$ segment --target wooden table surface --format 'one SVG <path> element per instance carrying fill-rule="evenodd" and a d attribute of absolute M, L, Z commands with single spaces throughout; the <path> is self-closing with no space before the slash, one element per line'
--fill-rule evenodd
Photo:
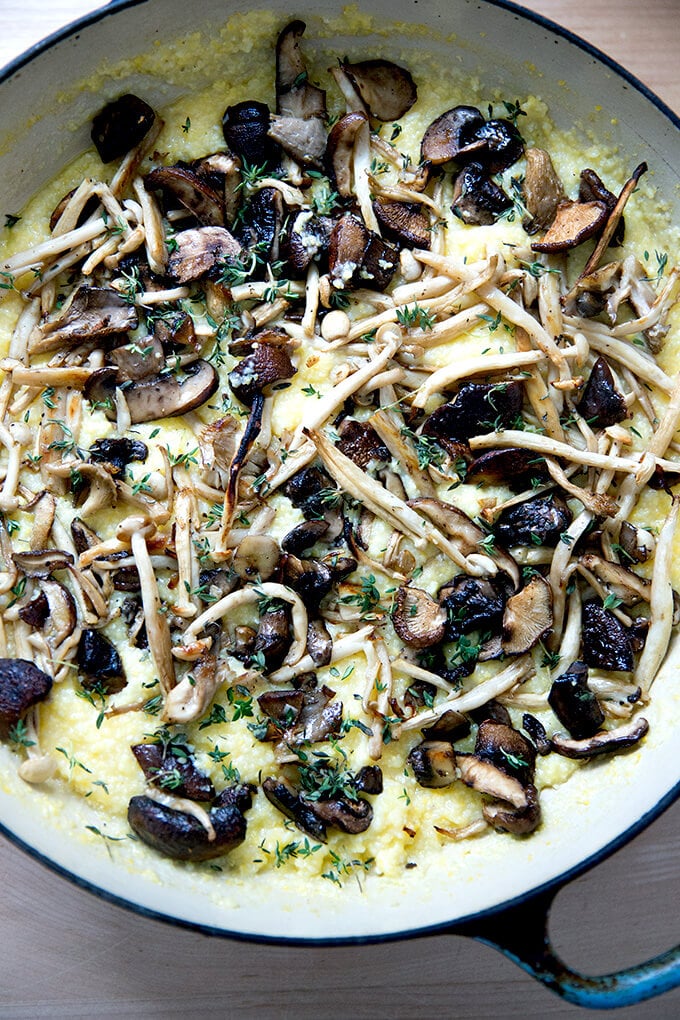
<path fill-rule="evenodd" d="M 442 936 L 419 941 L 362 947 L 308 949 L 250 945 L 208 938 L 130 914 L 68 884 L 0 838 L 0 1018 L 104 1018 L 108 1017 L 237 1018 L 295 1017 L 398 1018 L 558 1018 L 575 1016 L 581 1010 L 562 1003 L 494 951 L 465 939 Z M 550 926 L 557 947 L 571 965 L 595 974 L 638 962 L 671 946 L 679 936 L 677 910 L 680 888 L 680 802 L 622 850 L 558 895 Z M 524 6 L 564 25 L 617 59 L 680 113 L 680 20 L 677 0 L 525 0 Z M 101 5 L 91 0 L 0 0 L 0 66 L 43 36 Z M 679 988 L 660 999 L 616 1012 L 617 1017 L 639 1020 L 675 1020 L 680 1014 Z"/>

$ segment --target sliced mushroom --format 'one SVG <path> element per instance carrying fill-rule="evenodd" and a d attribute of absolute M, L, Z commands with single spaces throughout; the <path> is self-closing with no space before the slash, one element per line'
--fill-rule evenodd
<path fill-rule="evenodd" d="M 461 385 L 454 400 L 439 407 L 425 420 L 422 429 L 423 434 L 454 444 L 466 443 L 469 438 L 499 429 L 508 428 L 521 413 L 523 401 L 523 384 L 519 380 L 495 384 L 469 382 Z"/>
<path fill-rule="evenodd" d="M 484 124 L 484 119 L 478 108 L 466 106 L 458 106 L 440 115 L 426 130 L 421 145 L 421 159 L 430 161 L 435 166 L 454 160 L 460 162 L 470 159 L 484 145 L 481 141 L 471 145 L 470 142 L 478 128 Z"/>
<path fill-rule="evenodd" d="M 522 654 L 530 649 L 549 631 L 553 624 L 552 593 L 550 586 L 541 575 L 535 574 L 526 586 L 508 600 L 503 617 L 502 645 L 505 654 Z"/>
<path fill-rule="evenodd" d="M 336 223 L 331 234 L 329 246 L 329 268 L 332 284 L 336 289 L 343 290 L 372 282 L 376 289 L 385 290 L 398 266 L 399 256 L 397 249 L 383 241 L 378 235 L 370 233 L 359 218 L 348 212 Z"/>
<path fill-rule="evenodd" d="M 252 807 L 252 796 L 256 792 L 256 788 L 251 784 L 237 783 L 226 787 L 218 794 L 213 803 L 213 809 L 230 806 L 234 807 L 243 813 Z"/>
<path fill-rule="evenodd" d="M 3 658 L 0 662 L 0 736 L 6 739 L 11 728 L 19 722 L 34 705 L 47 698 L 52 688 L 52 678 L 30 661 L 19 658 L 15 659 Z"/>
<path fill-rule="evenodd" d="M 75 602 L 71 593 L 65 586 L 52 579 L 42 579 L 40 583 L 43 592 L 48 600 L 49 612 L 46 623 L 47 632 L 46 637 L 48 644 L 52 650 L 58 648 L 61 644 L 74 630 L 77 624 L 77 614 Z"/>
<path fill-rule="evenodd" d="M 625 750 L 639 742 L 649 730 L 649 725 L 646 719 L 640 717 L 610 731 L 600 731 L 588 738 L 581 740 L 569 739 L 557 734 L 552 739 L 552 746 L 554 751 L 566 757 L 577 759 L 587 758 L 602 754 L 614 753 Z"/>
<path fill-rule="evenodd" d="M 510 120 L 498 118 L 494 118 L 486 121 L 475 130 L 471 139 L 471 143 L 484 142 L 483 147 L 475 155 L 475 160 L 483 164 L 487 171 L 493 174 L 497 174 L 513 165 L 522 155 L 524 151 L 524 142 L 516 125 Z"/>
<path fill-rule="evenodd" d="M 271 115 L 269 108 L 264 104 L 250 99 L 227 108 L 224 114 L 222 124 L 224 137 L 230 149 L 252 167 L 273 168 L 279 160 L 280 150 L 278 144 L 268 136 Z"/>
<path fill-rule="evenodd" d="M 199 278 L 217 266 L 239 257 L 241 253 L 241 245 L 227 229 L 217 226 L 205 226 L 182 231 L 175 235 L 175 247 L 168 260 L 167 274 L 180 284 L 184 284 Z"/>
<path fill-rule="evenodd" d="M 643 563 L 647 561 L 654 548 L 654 540 L 650 534 L 643 529 L 635 527 L 628 520 L 621 523 L 619 535 L 619 543 L 622 552 L 629 562 Z"/>
<path fill-rule="evenodd" d="M 299 556 L 312 547 L 320 539 L 325 535 L 329 527 L 328 522 L 324 520 L 309 520 L 301 523 L 288 532 L 281 541 L 281 547 L 283 551 Z"/>
<path fill-rule="evenodd" d="M 303 794 L 301 798 L 302 802 L 324 825 L 331 826 L 349 834 L 358 834 L 367 830 L 373 820 L 373 809 L 369 802 L 360 797 L 353 801 L 348 798 L 336 797 L 326 800 L 307 800 Z"/>
<path fill-rule="evenodd" d="M 492 719 L 487 719 L 480 723 L 476 739 L 474 753 L 481 761 L 489 761 L 500 770 L 517 779 L 525 787 L 534 781 L 536 752 L 532 744 L 517 730 L 507 722 L 499 722 Z"/>
<path fill-rule="evenodd" d="M 327 665 L 331 662 L 332 656 L 332 639 L 328 630 L 323 620 L 318 619 L 308 621 L 307 644 L 307 651 L 313 661 L 315 666 L 320 667 Z"/>
<path fill-rule="evenodd" d="M 628 672 L 634 668 L 634 661 L 629 634 L 624 626 L 612 612 L 592 600 L 583 604 L 582 620 L 583 661 L 589 667 Z"/>
<path fill-rule="evenodd" d="M 124 393 L 132 424 L 138 424 L 158 419 L 183 415 L 203 405 L 217 390 L 219 383 L 218 373 L 208 361 L 199 360 L 187 366 L 184 377 L 180 379 L 172 373 L 158 375 L 129 385 L 125 388 Z M 115 420 L 115 412 L 107 409 L 105 413 L 111 420 Z"/>
<path fill-rule="evenodd" d="M 549 153 L 543 149 L 530 147 L 526 151 L 526 166 L 523 185 L 523 201 L 529 217 L 523 225 L 528 233 L 545 230 L 551 225 L 555 218 L 559 204 L 565 197 L 562 182 L 554 167 Z"/>
<path fill-rule="evenodd" d="M 133 94 L 128 93 L 109 103 L 93 118 L 91 136 L 96 148 L 103 163 L 108 163 L 120 158 L 140 143 L 154 123 L 155 117 L 153 109 L 145 102 Z"/>
<path fill-rule="evenodd" d="M 475 458 L 466 468 L 466 480 L 474 483 L 483 482 L 494 484 L 504 484 L 521 490 L 531 486 L 532 479 L 546 481 L 549 477 L 543 458 L 530 450 L 512 447 L 488 451 Z"/>
<path fill-rule="evenodd" d="M 286 351 L 280 347 L 263 343 L 235 366 L 228 376 L 229 385 L 237 399 L 248 406 L 252 405 L 255 395 L 265 392 L 267 388 L 292 377 L 296 371 Z"/>
<path fill-rule="evenodd" d="M 380 463 L 384 464 L 390 462 L 390 452 L 380 439 L 374 428 L 370 425 L 347 417 L 341 424 L 338 430 L 339 437 L 338 449 L 364 470 L 367 470 L 372 463 Z"/>
<path fill-rule="evenodd" d="M 457 762 L 462 781 L 467 785 L 481 792 L 508 803 L 519 809 L 525 809 L 528 805 L 529 799 L 526 787 L 515 777 L 511 776 L 488 761 L 483 761 L 475 755 L 458 753 Z"/>
<path fill-rule="evenodd" d="M 529 713 L 525 713 L 522 718 L 522 723 L 523 727 L 534 744 L 539 755 L 544 756 L 552 751 L 551 743 L 547 736 L 545 728 L 541 722 L 534 716 Z"/>
<path fill-rule="evenodd" d="M 148 456 L 148 446 L 140 440 L 133 440 L 127 437 L 120 438 L 102 439 L 96 439 L 89 449 L 88 454 L 90 460 L 96 463 L 106 464 L 109 468 L 114 477 L 123 477 L 128 464 L 135 461 L 145 462 Z M 95 533 L 90 533 L 97 543 L 99 540 Z M 79 552 L 84 551 L 85 545 Z"/>
<path fill-rule="evenodd" d="M 604 713 L 595 694 L 588 687 L 588 669 L 584 662 L 576 661 L 567 670 L 554 681 L 548 696 L 548 702 L 559 720 L 568 730 L 572 737 L 578 740 L 593 736 L 601 727 L 605 719 Z"/>
<path fill-rule="evenodd" d="M 599 428 L 604 428 L 618 423 L 631 416 L 623 396 L 616 385 L 611 369 L 605 359 L 599 356 L 594 364 L 578 405 L 578 410 L 581 415 L 589 424 Z"/>
<path fill-rule="evenodd" d="M 559 206 L 554 220 L 542 239 L 531 244 L 532 250 L 549 254 L 563 252 L 576 247 L 593 236 L 604 227 L 608 216 L 607 206 L 599 201 L 583 202 L 564 202 Z"/>
<path fill-rule="evenodd" d="M 161 190 L 176 199 L 196 217 L 201 225 L 225 227 L 225 211 L 223 194 L 214 189 L 197 171 L 183 164 L 178 164 L 174 166 L 158 167 L 145 176 L 144 183 L 147 190 Z"/>
<path fill-rule="evenodd" d="M 267 776 L 262 783 L 262 790 L 269 801 L 288 818 L 292 819 L 300 830 L 313 838 L 322 842 L 326 842 L 326 825 L 310 808 L 308 804 L 302 802 L 298 793 L 287 781 Z"/>
<path fill-rule="evenodd" d="M 573 514 L 564 500 L 550 492 L 510 507 L 501 512 L 494 526 L 494 533 L 504 546 L 528 546 L 537 545 L 553 547 L 557 545 L 562 534 L 567 530 L 573 519 Z"/>
<path fill-rule="evenodd" d="M 328 216 L 316 216 L 309 210 L 304 210 L 297 214 L 285 236 L 281 238 L 280 255 L 286 260 L 295 276 L 306 273 L 311 263 L 324 257 L 327 251 L 334 222 Z"/>
<path fill-rule="evenodd" d="M 233 223 L 238 211 L 240 204 L 241 167 L 240 160 L 230 152 L 217 152 L 203 157 L 192 163 L 192 168 L 219 193 L 220 202 L 224 209 L 224 221 L 223 225 L 228 226 Z"/>
<path fill-rule="evenodd" d="M 411 647 L 419 649 L 438 644 L 444 637 L 446 629 L 447 613 L 426 591 L 418 588 L 403 586 L 398 589 L 392 614 L 392 622 L 395 630 L 402 641 Z"/>
<path fill-rule="evenodd" d="M 64 550 L 52 549 L 13 553 L 12 558 L 17 567 L 28 577 L 46 578 L 56 571 L 67 569 L 74 561 L 72 554 Z"/>
<path fill-rule="evenodd" d="M 306 606 L 312 609 L 318 609 L 320 602 L 331 590 L 335 579 L 331 568 L 320 560 L 303 560 L 291 554 L 286 554 L 281 560 L 283 582 L 298 594 Z"/>
<path fill-rule="evenodd" d="M 284 151 L 300 164 L 318 168 L 322 167 L 327 144 L 327 135 L 322 121 L 316 117 L 308 119 L 273 115 L 271 119 L 269 133 L 272 138 L 281 145 Z"/>
<path fill-rule="evenodd" d="M 121 383 L 141 380 L 157 374 L 161 371 L 165 363 L 165 358 L 162 343 L 151 335 L 133 343 L 115 348 L 107 354 L 107 360 L 117 368 L 117 381 Z"/>
<path fill-rule="evenodd" d="M 254 647 L 254 658 L 256 662 L 262 656 L 264 663 L 264 672 L 271 672 L 281 666 L 291 645 L 291 635 L 290 614 L 287 607 L 280 605 L 263 613 L 260 619 Z"/>
<path fill-rule="evenodd" d="M 328 136 L 325 159 L 328 171 L 340 197 L 347 198 L 352 196 L 352 160 L 355 142 L 358 132 L 367 122 L 366 115 L 362 112 L 355 111 L 346 114 L 334 124 Z"/>
<path fill-rule="evenodd" d="M 610 215 L 614 210 L 617 203 L 617 196 L 607 189 L 600 177 L 594 170 L 587 168 L 581 171 L 579 183 L 579 201 L 584 202 L 597 200 L 605 203 Z M 625 225 L 623 217 L 621 217 L 610 243 L 612 246 L 622 244 L 624 239 Z"/>
<path fill-rule="evenodd" d="M 178 860 L 201 861 L 209 860 L 223 855 L 240 845 L 244 841 L 246 833 L 246 821 L 241 811 L 231 805 L 215 808 L 208 813 L 214 834 L 213 840 L 204 826 L 193 816 L 185 812 L 176 810 L 146 796 L 135 796 L 130 801 L 128 809 L 128 821 L 133 832 L 144 842 L 166 856 Z"/>
<path fill-rule="evenodd" d="M 250 534 L 243 539 L 236 548 L 232 562 L 232 569 L 242 580 L 267 580 L 275 573 L 281 555 L 278 543 L 270 535 Z"/>
<path fill-rule="evenodd" d="M 483 817 L 496 831 L 507 832 L 517 835 L 525 835 L 534 831 L 541 822 L 541 811 L 536 788 L 530 784 L 527 788 L 527 805 L 523 808 L 511 808 L 508 804 L 498 801 L 483 805 L 482 810 Z"/>
<path fill-rule="evenodd" d="M 457 779 L 456 764 L 456 754 L 450 742 L 438 740 L 426 740 L 417 745 L 409 752 L 407 760 L 414 773 L 416 779 L 421 786 L 428 788 L 442 788 L 450 785 Z"/>
<path fill-rule="evenodd" d="M 298 719 L 303 706 L 304 694 L 302 690 L 267 691 L 256 699 L 263 714 L 275 724 L 272 728 L 275 732 L 267 735 L 267 739 L 279 739 L 282 731 L 287 730 L 294 726 Z"/>
<path fill-rule="evenodd" d="M 239 216 L 238 239 L 247 250 L 253 248 L 270 261 L 277 261 L 279 252 L 279 239 L 285 214 L 282 193 L 276 188 L 261 188 L 253 194 Z"/>
<path fill-rule="evenodd" d="M 49 614 L 49 604 L 47 598 L 43 592 L 38 591 L 30 601 L 18 607 L 18 614 L 20 619 L 33 629 L 39 630 L 43 628 Z"/>
<path fill-rule="evenodd" d="M 131 749 L 147 780 L 151 785 L 172 791 L 175 795 L 198 801 L 211 801 L 215 796 L 215 789 L 213 783 L 198 767 L 188 747 L 174 740 L 167 748 L 160 743 L 145 743 L 131 746 Z"/>
<path fill-rule="evenodd" d="M 431 226 L 430 221 L 419 204 L 397 201 L 375 200 L 373 204 L 373 208 L 377 219 L 385 235 L 407 247 L 429 250 L 431 245 Z"/>
<path fill-rule="evenodd" d="M 333 700 L 335 696 L 335 692 L 326 686 L 317 689 L 315 678 L 314 683 L 305 689 L 302 708 L 296 729 L 296 737 L 303 742 L 307 741 L 314 742 L 327 739 L 333 734 L 339 734 L 342 721 L 342 702 Z"/>
<path fill-rule="evenodd" d="M 470 721 L 468 717 L 452 709 L 447 709 L 432 726 L 423 729 L 423 735 L 429 741 L 445 741 L 449 743 L 462 739 L 470 733 Z M 430 695 L 434 695 L 436 688 L 431 688 Z M 412 690 L 415 685 L 413 683 L 408 690 Z"/>
<path fill-rule="evenodd" d="M 586 553 L 579 558 L 579 562 L 589 571 L 615 596 L 626 606 L 638 605 L 641 601 L 649 603 L 651 595 L 651 584 L 650 580 L 642 578 L 622 565 L 610 562 L 594 553 Z"/>
<path fill-rule="evenodd" d="M 304 119 L 315 118 L 325 118 L 326 114 L 325 92 L 309 82 L 305 63 L 300 50 L 300 40 L 306 29 L 305 23 L 300 20 L 294 20 L 287 25 L 278 36 L 276 48 L 276 80 L 277 112 L 288 117 Z"/>
<path fill-rule="evenodd" d="M 383 774 L 381 768 L 376 765 L 368 765 L 359 769 L 355 776 L 353 785 L 357 791 L 373 795 L 380 795 L 383 791 Z"/>
<path fill-rule="evenodd" d="M 40 328 L 41 339 L 32 346 L 34 350 L 42 352 L 74 345 L 90 339 L 102 339 L 106 337 L 125 333 L 138 327 L 138 315 L 134 305 L 130 305 L 121 294 L 110 288 L 80 286 L 75 291 L 70 301 L 66 304 L 57 317 L 42 324 Z"/>
<path fill-rule="evenodd" d="M 473 162 L 464 167 L 456 177 L 451 208 L 454 214 L 467 225 L 489 225 L 495 223 L 502 214 L 512 207 L 512 202 L 500 186 L 493 181 L 481 163 Z"/>
<path fill-rule="evenodd" d="M 84 629 L 80 637 L 76 660 L 81 674 L 80 679 L 82 685 L 86 690 L 98 686 L 108 694 L 119 693 L 126 685 L 125 673 L 120 656 L 112 642 L 98 630 Z"/>
<path fill-rule="evenodd" d="M 417 98 L 417 89 L 410 72 L 388 60 L 380 59 L 373 59 L 354 63 L 341 62 L 341 69 L 348 77 L 357 91 L 371 116 L 382 121 L 397 121 L 413 106 Z"/>

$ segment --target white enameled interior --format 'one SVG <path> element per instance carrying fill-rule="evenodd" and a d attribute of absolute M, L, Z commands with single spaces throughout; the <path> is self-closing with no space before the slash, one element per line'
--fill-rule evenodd
<path fill-rule="evenodd" d="M 565 787 L 543 794 L 546 824 L 528 840 L 471 841 L 454 866 L 445 853 L 440 866 L 410 871 L 402 883 L 391 885 L 369 881 L 363 893 L 351 885 L 331 897 L 315 898 L 314 891 L 284 890 L 274 896 L 263 878 L 218 902 L 189 875 L 149 856 L 147 867 L 130 872 L 118 850 L 102 843 L 91 850 L 73 835 L 88 818 L 74 816 L 65 801 L 45 815 L 46 795 L 17 783 L 0 796 L 0 823 L 49 860 L 108 893 L 162 915 L 231 932 L 289 938 L 339 938 L 382 935 L 453 921 L 525 894 L 580 864 L 639 821 L 680 782 L 680 758 L 674 744 L 674 720 L 679 716 L 680 686 L 676 683 L 677 655 L 671 655 L 656 683 L 649 713 L 650 733 L 642 748 L 608 762 L 586 766 Z M 569 127 L 577 120 L 620 146 L 629 166 L 647 158 L 655 185 L 672 206 L 675 223 L 680 222 L 680 132 L 670 119 L 635 87 L 583 49 L 512 11 L 471 0 L 431 0 L 426 4 L 403 0 L 363 0 L 361 7 L 378 15 L 378 23 L 394 18 L 425 23 L 453 39 L 436 43 L 417 38 L 399 40 L 402 51 L 426 46 L 513 98 L 531 91 L 544 97 L 558 126 Z M 210 29 L 249 4 L 216 0 L 148 0 L 126 8 L 118 8 L 42 51 L 0 84 L 0 173 L 4 210 L 20 208 L 27 198 L 88 143 L 87 125 L 106 97 L 137 90 L 158 107 L 174 98 L 180 90 L 148 75 L 104 82 L 105 95 L 74 88 L 96 71 L 102 61 L 141 54 L 159 40 Z M 268 0 L 267 8 L 280 9 L 282 18 L 338 12 L 333 0 L 301 0 L 294 11 L 282 0 Z M 197 68 L 186 89 L 203 84 Z M 6 756 L 0 766 L 7 774 L 11 767 Z"/>

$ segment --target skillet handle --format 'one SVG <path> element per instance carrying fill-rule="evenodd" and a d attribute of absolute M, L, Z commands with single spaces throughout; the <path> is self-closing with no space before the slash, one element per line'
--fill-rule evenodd
<path fill-rule="evenodd" d="M 493 915 L 449 928 L 451 934 L 468 936 L 497 949 L 550 990 L 572 1003 L 591 1009 L 612 1009 L 638 1003 L 668 991 L 680 985 L 680 945 L 643 963 L 612 973 L 599 976 L 587 976 L 570 969 L 554 951 L 548 932 L 548 917 L 558 887 L 537 895 L 528 901 Z"/>

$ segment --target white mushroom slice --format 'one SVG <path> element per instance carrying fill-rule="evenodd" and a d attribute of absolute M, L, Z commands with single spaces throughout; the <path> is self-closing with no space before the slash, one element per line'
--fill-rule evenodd
<path fill-rule="evenodd" d="M 198 585 L 198 562 L 194 547 L 194 530 L 200 521 L 196 499 L 192 489 L 182 488 L 176 494 L 174 503 L 175 521 L 175 544 L 178 572 L 178 596 L 173 606 L 173 610 L 178 616 L 189 619 L 195 616 L 198 610 L 198 599 L 195 593 Z"/>
<path fill-rule="evenodd" d="M 673 559 L 673 547 L 680 504 L 677 498 L 673 498 L 669 512 L 665 520 L 657 541 L 651 584 L 650 609 L 650 625 L 635 675 L 636 680 L 644 692 L 649 690 L 665 657 L 672 633 L 674 608 L 671 570 Z"/>
<path fill-rule="evenodd" d="M 566 443 L 558 442 L 548 437 L 524 431 L 509 429 L 502 432 L 494 432 L 473 437 L 468 441 L 472 450 L 489 448 L 510 447 L 522 447 L 544 455 L 552 455 L 572 462 L 602 469 L 608 469 L 629 474 L 635 473 L 641 464 L 638 453 L 629 459 L 578 449 Z"/>
<path fill-rule="evenodd" d="M 223 680 L 223 676 L 218 673 L 215 655 L 204 654 L 194 664 L 187 675 L 166 695 L 162 717 L 166 723 L 184 724 L 199 718 L 204 714 L 214 697 Z"/>
<path fill-rule="evenodd" d="M 142 521 L 142 529 L 133 531 L 128 537 L 139 575 L 143 609 L 150 651 L 162 691 L 166 697 L 176 684 L 176 680 L 169 627 L 163 608 L 153 567 L 147 546 L 146 537 L 151 537 L 155 528 Z"/>
<path fill-rule="evenodd" d="M 528 803 L 527 790 L 517 779 L 504 773 L 490 762 L 482 760 L 472 754 L 458 754 L 456 759 L 462 781 L 467 785 L 481 792 L 512 804 L 515 808 L 520 809 L 527 807 Z"/>
<path fill-rule="evenodd" d="M 640 717 L 615 729 L 597 732 L 594 736 L 580 740 L 567 738 L 561 734 L 556 734 L 551 740 L 553 750 L 566 757 L 575 759 L 588 758 L 601 754 L 609 754 L 625 750 L 638 742 L 645 736 L 649 729 L 649 725 L 646 719 Z"/>
<path fill-rule="evenodd" d="M 206 626 L 240 607 L 258 602 L 263 596 L 284 601 L 292 605 L 292 616 L 294 639 L 284 661 L 284 665 L 294 665 L 299 662 L 305 651 L 307 635 L 307 611 L 301 599 L 290 589 L 280 584 L 265 582 L 254 588 L 244 588 L 227 595 L 211 606 L 192 622 L 184 633 L 184 645 L 196 638 Z"/>

